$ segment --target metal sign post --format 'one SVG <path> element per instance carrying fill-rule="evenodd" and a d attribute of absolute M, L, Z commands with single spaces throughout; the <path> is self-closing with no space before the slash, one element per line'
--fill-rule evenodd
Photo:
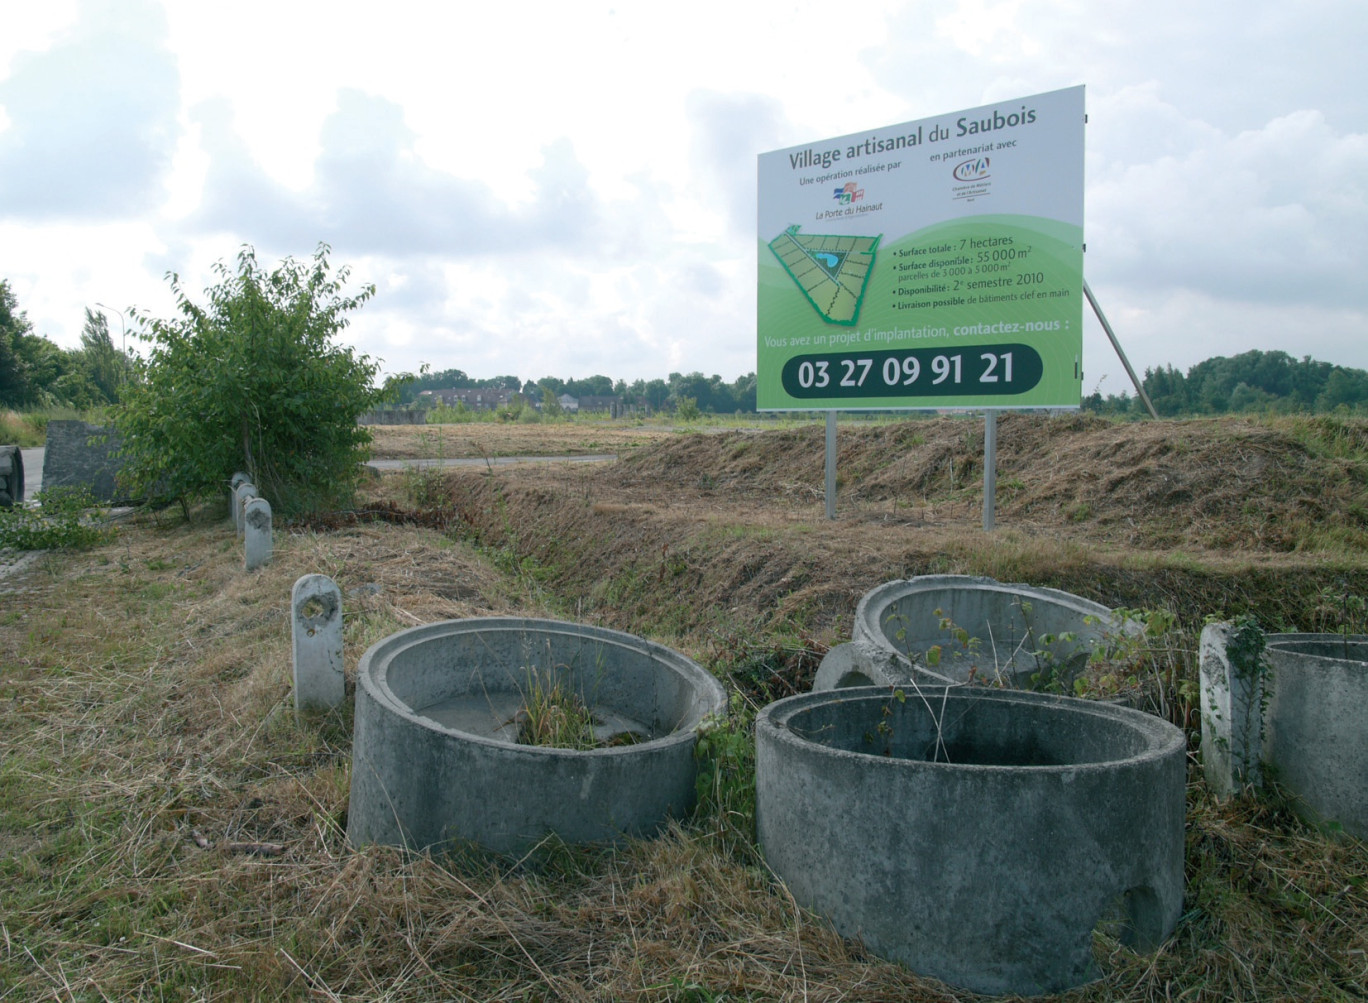
<path fill-rule="evenodd" d="M 984 478 L 983 531 L 992 532 L 995 526 L 996 454 L 997 434 L 997 411 L 988 409 L 985 414 L 984 449 Z"/>
<path fill-rule="evenodd" d="M 829 409 L 826 413 L 825 440 L 825 509 L 827 520 L 834 520 L 836 516 L 836 472 L 837 450 L 836 412 Z"/>
<path fill-rule="evenodd" d="M 1138 378 L 1086 280 L 1083 280 L 1083 290 L 1087 300 L 1102 326 L 1148 412 L 1153 419 L 1158 419 L 1158 415 L 1141 382 Z"/>

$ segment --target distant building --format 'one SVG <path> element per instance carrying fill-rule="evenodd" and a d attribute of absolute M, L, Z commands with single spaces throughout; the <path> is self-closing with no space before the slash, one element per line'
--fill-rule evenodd
<path fill-rule="evenodd" d="M 454 388 L 448 389 L 420 391 L 417 401 L 424 405 L 434 405 L 439 403 L 448 407 L 454 407 L 458 402 L 472 410 L 493 410 L 509 403 L 514 391 L 506 389 L 476 388 Z"/>
<path fill-rule="evenodd" d="M 577 410 L 584 411 L 607 412 L 611 415 L 615 416 L 621 411 L 622 401 L 620 397 L 615 395 L 583 395 L 578 400 Z"/>
<path fill-rule="evenodd" d="M 629 409 L 625 407 L 621 397 L 614 395 L 585 395 L 577 398 L 567 394 L 561 394 L 558 398 L 558 402 L 563 412 L 573 413 L 582 412 L 605 412 L 611 417 L 616 418 L 628 413 Z"/>

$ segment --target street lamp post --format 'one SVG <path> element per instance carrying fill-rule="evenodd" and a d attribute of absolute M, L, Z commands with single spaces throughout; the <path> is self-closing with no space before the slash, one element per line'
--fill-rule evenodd
<path fill-rule="evenodd" d="M 116 313 L 120 316 L 121 324 L 121 368 L 122 378 L 121 382 L 127 383 L 128 359 L 126 345 L 126 325 L 124 315 L 122 311 L 97 302 L 96 306 L 106 311 L 111 311 Z"/>

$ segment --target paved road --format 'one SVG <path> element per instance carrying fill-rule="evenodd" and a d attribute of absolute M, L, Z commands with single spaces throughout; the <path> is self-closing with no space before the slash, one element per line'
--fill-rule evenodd
<path fill-rule="evenodd" d="M 584 463 L 613 461 L 617 459 L 616 454 L 585 454 L 579 455 L 536 456 L 505 456 L 482 458 L 371 459 L 365 465 L 378 471 L 389 471 L 410 468 L 476 466 L 492 465 L 497 466 L 531 463 Z"/>
<path fill-rule="evenodd" d="M 42 476 L 45 451 L 44 447 L 21 448 L 24 467 L 24 475 L 25 485 L 24 496 L 26 500 L 32 500 L 41 488 L 42 484 Z"/>
<path fill-rule="evenodd" d="M 542 462 L 580 463 L 613 461 L 617 459 L 616 454 L 586 454 L 582 455 L 530 456 L 506 456 L 483 458 L 372 459 L 366 465 L 378 471 L 396 470 L 412 467 L 419 468 L 437 466 L 449 467 L 494 465 L 498 466 Z M 22 449 L 25 475 L 25 498 L 31 501 L 41 488 L 45 449 L 40 447 Z"/>
<path fill-rule="evenodd" d="M 22 571 L 33 563 L 39 556 L 38 552 L 27 552 L 8 550 L 0 550 L 0 595 L 20 591 L 11 585 L 6 585 L 6 580 Z M 40 487 L 44 452 L 43 448 L 21 448 L 24 470 L 24 498 L 31 500 Z"/>

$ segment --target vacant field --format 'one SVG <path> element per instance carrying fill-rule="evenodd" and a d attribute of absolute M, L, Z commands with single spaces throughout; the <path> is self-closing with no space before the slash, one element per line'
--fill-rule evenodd
<path fill-rule="evenodd" d="M 376 455 L 402 457 L 616 452 L 616 463 L 424 470 L 384 475 L 354 510 L 277 530 L 275 562 L 250 576 L 223 510 L 139 516 L 91 552 L 45 555 L 0 590 L 0 704 L 0 999 L 963 1000 L 972 997 L 870 956 L 798 909 L 765 868 L 750 838 L 745 723 L 759 704 L 806 688 L 825 648 L 846 638 L 858 596 L 884 580 L 926 573 L 971 573 L 1065 589 L 1112 605 L 1168 611 L 1177 627 L 1153 641 L 1150 668 L 1167 714 L 1196 740 L 1194 638 L 1206 616 L 1254 613 L 1269 630 L 1363 628 L 1348 597 L 1368 596 L 1368 423 L 1332 419 L 1224 420 L 1116 425 L 1083 417 L 1006 417 L 999 424 L 997 533 L 981 532 L 982 421 L 963 419 L 854 423 L 840 428 L 838 520 L 824 519 L 821 425 L 690 430 L 585 424 L 376 429 Z M 351 713 L 296 722 L 290 708 L 289 586 L 308 572 L 331 574 L 344 592 L 347 673 L 370 642 L 401 628 L 442 618 L 497 614 L 566 617 L 630 630 L 682 649 L 719 675 L 734 692 L 734 744 L 714 751 L 719 782 L 697 812 L 658 838 L 614 851 L 547 846 L 525 861 L 490 860 L 472 852 L 425 858 L 345 844 Z M 1216 805 L 1193 769 L 1189 787 L 1188 898 L 1178 932 L 1159 952 L 1138 957 L 1099 935 L 1104 980 L 1062 998 L 1081 1000 L 1363 999 L 1368 993 L 1368 849 L 1303 827 L 1275 794 Z"/>
<path fill-rule="evenodd" d="M 380 458 L 479 458 L 484 456 L 561 455 L 614 453 L 625 454 L 670 433 L 667 426 L 627 423 L 578 421 L 557 424 L 473 423 L 426 426 L 371 426 L 373 456 Z"/>

